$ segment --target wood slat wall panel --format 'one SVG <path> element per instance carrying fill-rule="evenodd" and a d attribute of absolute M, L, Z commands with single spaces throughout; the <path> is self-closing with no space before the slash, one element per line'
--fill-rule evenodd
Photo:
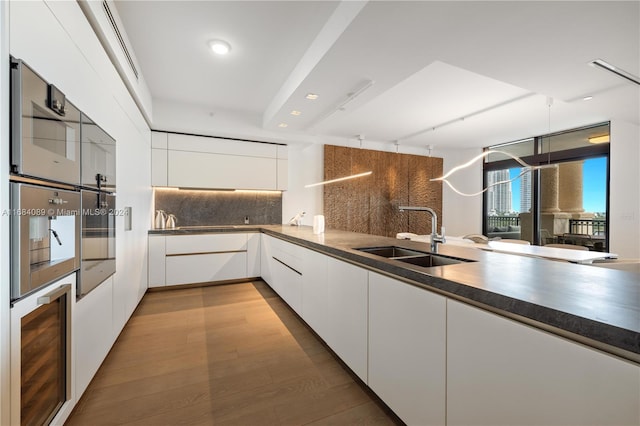
<path fill-rule="evenodd" d="M 420 156 L 337 146 L 325 145 L 324 152 L 324 179 L 328 180 L 369 171 L 374 172 L 370 176 L 324 186 L 324 213 L 327 226 L 329 228 L 393 237 L 399 232 L 413 232 L 419 234 L 431 233 L 431 220 L 427 214 L 420 212 L 410 212 L 402 213 L 397 210 L 399 205 L 427 206 L 433 208 L 442 218 L 442 184 L 438 182 L 430 182 L 430 178 L 442 176 L 443 164 L 442 158 Z"/>

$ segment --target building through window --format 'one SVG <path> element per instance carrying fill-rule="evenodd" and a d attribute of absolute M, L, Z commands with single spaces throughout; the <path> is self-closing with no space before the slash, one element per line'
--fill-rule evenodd
<path fill-rule="evenodd" d="M 484 165 L 484 186 L 490 188 L 485 192 L 484 207 L 483 233 L 489 237 L 527 240 L 532 244 L 543 245 L 551 243 L 561 243 L 587 246 L 590 250 L 607 251 L 608 241 L 609 123 L 601 124 L 490 147 L 486 149 L 506 152 L 520 158 L 530 165 L 557 164 L 556 168 L 546 168 L 527 173 L 512 182 L 491 186 L 494 182 L 508 181 L 516 177 L 523 171 L 521 165 L 508 156 L 496 152 L 487 156 Z"/>

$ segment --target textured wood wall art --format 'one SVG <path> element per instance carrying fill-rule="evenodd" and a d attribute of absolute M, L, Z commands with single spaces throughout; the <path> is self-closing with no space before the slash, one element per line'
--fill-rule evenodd
<path fill-rule="evenodd" d="M 438 213 L 438 227 L 442 225 L 442 182 L 429 182 L 431 178 L 442 176 L 443 170 L 443 158 L 403 154 L 337 146 L 324 145 L 324 179 L 329 180 L 372 170 L 372 175 L 327 185 L 324 186 L 324 212 L 327 228 L 351 231 L 377 235 L 394 237 L 399 232 L 412 232 L 418 234 L 429 234 L 431 230 L 431 216 L 424 212 L 399 212 L 398 207 L 403 205 L 431 207 Z"/>

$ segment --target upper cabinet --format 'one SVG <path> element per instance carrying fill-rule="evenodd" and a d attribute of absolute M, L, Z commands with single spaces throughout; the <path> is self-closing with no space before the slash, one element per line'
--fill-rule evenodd
<path fill-rule="evenodd" d="M 274 144 L 232 140 L 208 137 L 159 132 L 152 132 L 152 185 L 189 188 L 271 190 L 287 190 L 287 146 Z"/>

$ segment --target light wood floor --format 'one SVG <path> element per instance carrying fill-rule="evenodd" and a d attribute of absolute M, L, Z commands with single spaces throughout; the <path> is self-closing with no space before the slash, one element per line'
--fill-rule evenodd
<path fill-rule="evenodd" d="M 257 425 L 353 425 L 398 425 L 398 419 L 376 399 L 364 385 L 358 382 L 321 342 L 263 281 L 235 284 L 147 293 L 68 420 L 67 425 L 210 425 L 214 424 Z"/>

